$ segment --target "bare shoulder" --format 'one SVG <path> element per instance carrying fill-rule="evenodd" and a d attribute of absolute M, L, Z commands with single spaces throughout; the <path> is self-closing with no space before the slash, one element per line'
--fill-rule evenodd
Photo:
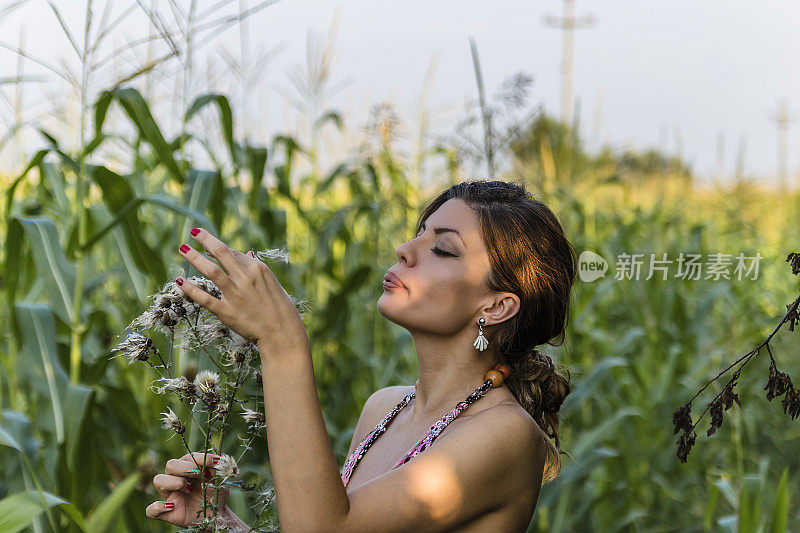
<path fill-rule="evenodd" d="M 458 428 L 459 435 L 453 432 L 451 439 L 468 438 L 478 440 L 494 440 L 491 457 L 485 456 L 481 459 L 504 465 L 498 470 L 504 474 L 498 478 L 499 483 L 495 488 L 505 503 L 510 504 L 524 495 L 526 501 L 534 506 L 538 498 L 542 482 L 546 451 L 546 435 L 528 412 L 517 403 L 508 403 L 504 402 L 486 409 L 478 414 L 469 422 Z"/>
<path fill-rule="evenodd" d="M 531 453 L 538 439 L 535 422 L 520 411 L 518 405 L 503 401 L 474 413 L 447 427 L 431 446 L 411 460 L 360 485 L 348 492 L 350 511 L 341 524 L 329 529 L 339 531 L 374 531 L 376 516 L 381 517 L 381 530 L 386 532 L 415 531 L 452 531 L 477 519 L 496 512 L 495 519 L 515 526 L 501 530 L 523 530 L 531 516 L 537 500 L 541 473 L 537 475 L 535 453 Z M 381 398 L 396 400 L 401 390 L 381 392 Z"/>
<path fill-rule="evenodd" d="M 514 437 L 508 444 L 508 451 L 514 455 L 520 460 L 543 455 L 545 434 L 529 413 L 517 403 L 508 403 L 504 402 L 486 409 L 476 415 L 472 423 L 472 427 L 467 431 L 479 431 L 488 432 L 497 431 L 499 427 L 503 427 L 503 433 Z"/>

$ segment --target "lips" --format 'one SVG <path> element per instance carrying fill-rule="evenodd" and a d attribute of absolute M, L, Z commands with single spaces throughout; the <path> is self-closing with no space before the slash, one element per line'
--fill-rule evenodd
<path fill-rule="evenodd" d="M 405 286 L 400 280 L 393 272 L 389 271 L 384 278 L 384 280 L 403 288 L 407 288 Z"/>

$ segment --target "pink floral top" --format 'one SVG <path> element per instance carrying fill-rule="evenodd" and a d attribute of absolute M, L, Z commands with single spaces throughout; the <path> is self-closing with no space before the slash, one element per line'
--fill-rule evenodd
<path fill-rule="evenodd" d="M 406 395 L 376 426 L 355 449 L 344 465 L 341 474 L 342 482 L 346 487 L 355 468 L 366 451 L 379 436 L 384 433 L 387 427 L 395 417 L 415 396 L 416 389 Z M 429 430 L 398 462 L 393 469 L 402 465 L 429 447 L 447 425 L 470 405 L 471 401 L 463 401 L 458 403 L 456 407 L 433 425 Z M 470 395 L 469 400 L 476 400 Z"/>

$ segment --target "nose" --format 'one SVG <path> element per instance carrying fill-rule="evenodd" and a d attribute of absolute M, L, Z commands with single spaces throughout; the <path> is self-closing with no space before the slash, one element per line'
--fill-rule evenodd
<path fill-rule="evenodd" d="M 408 241 L 400 245 L 396 249 L 396 253 L 399 262 L 402 262 L 408 264 L 409 262 L 409 258 L 413 257 L 412 251 L 413 245 L 412 246 L 413 239 L 410 241 Z"/>

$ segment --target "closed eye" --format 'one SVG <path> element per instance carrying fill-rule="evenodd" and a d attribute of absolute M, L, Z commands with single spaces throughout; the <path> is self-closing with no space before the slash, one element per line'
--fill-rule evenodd
<path fill-rule="evenodd" d="M 448 252 L 438 247 L 435 247 L 430 250 L 437 255 L 444 257 L 458 257 L 458 255 Z M 423 223 L 419 233 L 417 234 L 415 238 L 419 238 L 422 234 L 425 228 Z"/>
<path fill-rule="evenodd" d="M 435 254 L 446 257 L 457 257 L 457 255 L 451 253 L 441 249 L 437 247 L 435 247 L 431 249 Z"/>

